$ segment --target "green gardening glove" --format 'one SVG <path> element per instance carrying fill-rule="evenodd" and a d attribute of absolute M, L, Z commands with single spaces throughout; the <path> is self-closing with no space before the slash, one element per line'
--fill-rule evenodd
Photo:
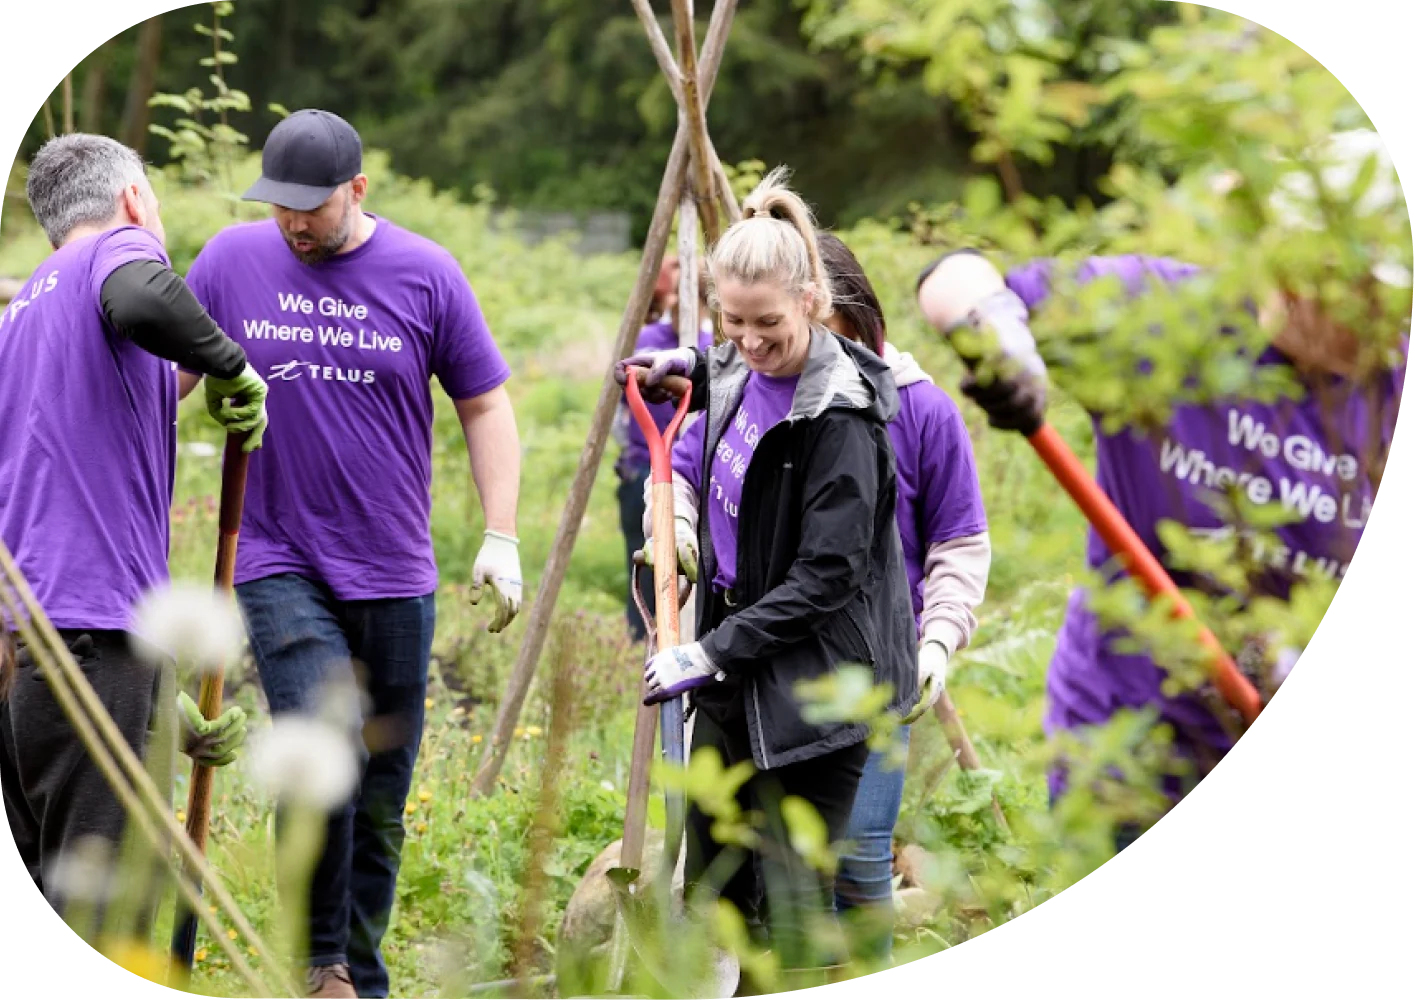
<path fill-rule="evenodd" d="M 229 432 L 244 432 L 249 433 L 242 450 L 248 453 L 259 447 L 268 423 L 265 404 L 268 391 L 267 384 L 248 363 L 239 374 L 230 379 L 220 379 L 210 376 L 204 378 L 207 409 L 212 418 Z"/>
<path fill-rule="evenodd" d="M 182 729 L 182 750 L 198 765 L 215 768 L 231 764 L 245 740 L 247 719 L 244 710 L 238 706 L 230 707 L 214 720 L 206 720 L 197 705 L 186 692 L 181 692 L 177 700 Z"/>

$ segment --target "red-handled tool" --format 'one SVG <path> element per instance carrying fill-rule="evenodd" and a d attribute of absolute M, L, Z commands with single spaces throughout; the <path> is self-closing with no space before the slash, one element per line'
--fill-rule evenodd
<path fill-rule="evenodd" d="M 1050 424 L 1044 424 L 1027 440 L 1077 505 L 1111 551 L 1123 560 L 1129 573 L 1137 579 L 1151 598 L 1166 596 L 1172 600 L 1176 618 L 1195 619 L 1196 613 L 1163 567 L 1110 500 L 1056 430 Z M 1262 710 L 1262 700 L 1255 687 L 1241 672 L 1211 630 L 1200 624 L 1199 640 L 1209 652 L 1214 683 L 1222 697 L 1240 713 L 1245 723 L 1250 725 Z"/>
<path fill-rule="evenodd" d="M 658 650 L 676 646 L 680 638 L 679 599 L 671 447 L 687 415 L 691 393 L 691 382 L 681 377 L 667 377 L 662 387 L 678 398 L 676 413 L 661 434 L 637 383 L 644 370 L 630 366 L 625 390 L 629 407 L 644 436 L 650 456 L 653 563 L 656 612 L 650 627 L 648 659 Z M 679 766 L 686 765 L 684 699 L 680 695 L 654 706 L 644 706 L 640 695 L 627 794 L 624 835 L 619 866 L 635 870 L 641 869 L 651 760 L 656 726 L 655 709 L 661 718 L 664 761 Z M 666 833 L 663 864 L 668 873 L 675 865 L 685 823 L 685 803 L 681 791 L 669 791 L 666 800 Z M 637 568 L 633 569 L 632 587 L 637 591 Z"/>

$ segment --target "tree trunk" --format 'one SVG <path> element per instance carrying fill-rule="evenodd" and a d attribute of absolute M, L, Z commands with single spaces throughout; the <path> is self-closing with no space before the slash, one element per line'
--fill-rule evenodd
<path fill-rule="evenodd" d="M 106 70 L 111 51 L 111 41 L 103 44 L 90 58 L 89 66 L 85 73 L 79 108 L 79 130 L 86 133 L 99 133 L 102 128 L 102 113 L 106 87 Z"/>
<path fill-rule="evenodd" d="M 62 85 L 63 107 L 63 132 L 68 135 L 74 131 L 74 109 L 72 72 L 65 76 Z"/>
<path fill-rule="evenodd" d="M 122 141 L 140 154 L 144 154 L 147 142 L 150 113 L 148 102 L 154 92 L 156 74 L 160 60 L 161 38 L 161 16 L 157 15 L 141 24 L 137 41 L 137 58 L 130 78 L 122 126 Z"/>

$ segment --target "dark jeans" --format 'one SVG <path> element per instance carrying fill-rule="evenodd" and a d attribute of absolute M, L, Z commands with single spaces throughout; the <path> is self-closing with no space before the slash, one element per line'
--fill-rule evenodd
<path fill-rule="evenodd" d="M 780 806 L 785 796 L 801 797 L 819 813 L 831 844 L 843 839 L 869 751 L 865 742 L 781 768 L 757 772 L 738 791 L 737 799 L 744 812 L 759 812 L 764 825 L 758 830 L 767 848 L 747 854 L 738 848 L 720 845 L 711 837 L 712 819 L 693 803 L 688 812 L 685 875 L 688 890 L 706 884 L 738 908 L 757 938 L 769 942 L 785 970 L 825 966 L 844 960 L 818 948 L 817 924 L 833 921 L 833 879 L 812 866 L 793 849 Z M 717 748 L 726 766 L 752 759 L 744 717 L 738 724 L 719 725 L 699 711 L 694 724 L 693 752 L 706 747 Z"/>
<path fill-rule="evenodd" d="M 643 640 L 646 636 L 646 627 L 634 601 L 630 582 L 635 570 L 633 564 L 633 554 L 644 547 L 645 539 L 642 522 L 645 511 L 644 490 L 650 476 L 650 470 L 646 468 L 621 471 L 617 492 L 620 514 L 621 529 L 626 546 L 626 563 L 629 580 L 624 583 L 631 589 L 627 592 L 627 619 L 630 635 L 636 640 Z M 650 614 L 656 613 L 655 594 L 650 584 L 646 584 L 644 597 Z M 651 579 L 645 575 L 645 583 Z"/>
<path fill-rule="evenodd" d="M 161 886 L 149 876 L 145 887 L 127 883 L 121 889 L 112 884 L 118 850 L 125 837 L 127 814 L 65 715 L 44 675 L 20 644 L 11 687 L 0 707 L 0 779 L 7 818 L 24 866 L 53 908 L 68 920 L 83 910 L 87 920 L 76 931 L 88 938 L 96 934 L 104 916 L 103 903 L 116 893 L 125 899 L 124 910 L 132 924 L 116 932 L 147 937 Z M 64 629 L 58 632 L 118 729 L 140 759 L 152 752 L 149 771 L 162 789 L 165 781 L 169 790 L 176 740 L 161 755 L 153 740 L 160 687 L 171 684 L 170 665 L 161 670 L 131 653 L 127 635 L 120 631 Z M 101 879 L 78 886 L 53 880 L 55 863 L 86 857 L 100 866 Z M 128 872 L 128 882 L 138 878 L 136 872 Z M 133 901 L 133 894 L 151 900 Z"/>
<path fill-rule="evenodd" d="M 389 924 L 404 837 L 403 809 L 411 784 L 423 727 L 429 661 L 435 623 L 435 596 L 340 602 L 325 585 L 290 573 L 257 580 L 236 587 L 259 672 L 272 714 L 318 713 L 325 685 L 347 679 L 351 667 L 367 695 L 371 714 L 354 736 L 364 765 L 352 801 L 330 814 L 323 853 L 314 873 L 310 894 L 310 966 L 348 963 L 355 989 L 364 998 L 388 996 L 388 975 L 379 944 Z"/>

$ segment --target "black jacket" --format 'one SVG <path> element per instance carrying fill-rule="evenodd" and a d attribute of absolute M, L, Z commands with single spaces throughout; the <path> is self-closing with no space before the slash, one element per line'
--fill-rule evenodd
<path fill-rule="evenodd" d="M 878 356 L 816 327 L 788 417 L 761 436 L 742 486 L 733 608 L 709 588 L 717 567 L 705 517 L 711 458 L 740 401 L 749 371 L 734 346 L 726 343 L 699 357 L 693 377 L 693 409 L 707 409 L 699 510 L 699 642 L 727 679 L 694 691 L 696 707 L 721 723 L 745 715 L 756 767 L 768 770 L 819 756 L 865 740 L 869 731 L 864 724 L 806 722 L 794 689 L 798 682 L 819 677 L 846 663 L 873 667 L 875 683 L 892 686 L 891 711 L 903 713 L 917 700 L 916 629 L 895 515 L 895 467 L 887 425 L 900 405 L 890 369 Z"/>

